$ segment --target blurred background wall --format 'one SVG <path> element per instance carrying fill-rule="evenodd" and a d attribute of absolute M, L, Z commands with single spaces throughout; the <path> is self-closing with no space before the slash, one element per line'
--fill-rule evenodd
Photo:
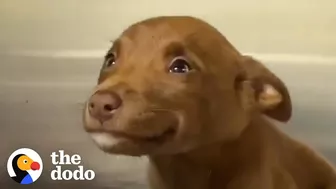
<path fill-rule="evenodd" d="M 233 1 L 215 0 L 198 1 L 192 0 L 171 0 L 167 1 L 159 0 L 51 0 L 1 0 L 0 7 L 0 46 L 2 50 L 10 51 L 25 50 L 36 51 L 63 50 L 94 50 L 105 49 L 108 41 L 114 38 L 127 26 L 133 22 L 152 16 L 163 15 L 194 15 L 207 20 L 221 31 L 243 52 L 312 55 L 336 56 L 336 16 L 335 11 L 336 1 L 332 0 L 237 0 Z"/>

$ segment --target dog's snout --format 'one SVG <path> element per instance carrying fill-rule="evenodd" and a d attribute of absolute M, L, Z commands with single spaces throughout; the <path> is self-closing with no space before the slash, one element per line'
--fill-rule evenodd
<path fill-rule="evenodd" d="M 91 96 L 89 100 L 88 105 L 89 112 L 91 116 L 97 119 L 102 122 L 111 119 L 116 109 L 118 109 L 121 105 L 122 101 L 119 95 L 113 92 L 98 92 Z"/>

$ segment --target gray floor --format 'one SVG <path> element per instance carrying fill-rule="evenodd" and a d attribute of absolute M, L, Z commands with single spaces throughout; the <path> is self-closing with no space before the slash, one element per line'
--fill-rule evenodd
<path fill-rule="evenodd" d="M 40 179 L 32 185 L 22 187 L 29 188 L 89 188 L 133 188 L 146 188 L 144 170 L 147 162 L 143 159 L 111 156 L 103 153 L 96 148 L 83 131 L 81 127 L 81 111 L 83 103 L 95 83 L 101 60 L 95 59 L 59 59 L 16 57 L 10 57 L 2 56 L 0 60 L 0 121 L 1 125 L 0 136 L 1 141 L 0 150 L 1 167 L 0 172 L 0 189 L 9 189 L 22 188 L 9 178 L 5 166 L 9 155 L 16 149 L 22 147 L 30 147 L 39 152 L 44 162 L 45 170 Z M 327 156 L 331 161 L 336 162 L 336 140 L 334 136 L 336 129 L 336 86 L 333 82 L 336 78 L 336 66 L 311 64 L 302 64 L 292 65 L 280 64 L 268 64 L 288 85 L 292 94 L 294 103 L 294 117 L 289 125 L 279 125 L 289 133 L 305 141 Z M 50 159 L 50 152 L 62 149 L 71 154 L 76 153 L 82 156 L 84 165 L 88 169 L 93 169 L 96 173 L 96 180 L 88 182 L 55 182 L 50 179 L 50 171 L 52 167 Z"/>

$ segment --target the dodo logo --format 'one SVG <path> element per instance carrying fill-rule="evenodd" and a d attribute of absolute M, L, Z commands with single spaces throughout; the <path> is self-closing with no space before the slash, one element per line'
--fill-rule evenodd
<path fill-rule="evenodd" d="M 38 153 L 31 149 L 26 148 L 22 148 L 13 152 L 10 156 L 7 163 L 7 169 L 10 176 L 13 180 L 21 184 L 30 184 L 34 182 L 40 177 L 42 172 L 43 166 L 42 160 Z"/>

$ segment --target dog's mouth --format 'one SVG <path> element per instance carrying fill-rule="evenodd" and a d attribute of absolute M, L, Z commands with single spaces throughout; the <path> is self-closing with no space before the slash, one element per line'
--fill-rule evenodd
<path fill-rule="evenodd" d="M 149 154 L 162 146 L 167 142 L 173 139 L 177 132 L 173 127 L 172 127 L 159 134 L 152 135 L 140 136 L 123 131 L 97 131 L 89 132 L 93 140 L 100 149 L 108 153 L 115 154 L 129 155 L 136 156 L 140 155 Z"/>
<path fill-rule="evenodd" d="M 174 128 L 171 127 L 166 130 L 158 134 L 146 136 L 139 136 L 125 132 L 121 131 L 108 131 L 107 133 L 111 135 L 112 137 L 117 138 L 130 140 L 135 142 L 144 143 L 162 143 L 166 141 L 167 139 L 171 138 L 175 135 L 176 131 Z"/>
<path fill-rule="evenodd" d="M 171 121 L 172 124 L 164 125 L 160 125 L 160 122 L 156 125 L 146 125 L 127 126 L 115 128 L 111 125 L 107 126 L 102 125 L 102 126 L 89 129 L 87 128 L 86 130 L 93 140 L 98 147 L 102 150 L 108 153 L 114 154 L 133 155 L 138 155 L 149 154 L 164 146 L 171 141 L 173 141 L 178 132 L 178 125 L 175 121 Z M 163 121 L 161 123 L 168 123 Z M 141 130 L 138 128 L 141 127 Z"/>
<path fill-rule="evenodd" d="M 158 149 L 159 148 L 174 140 L 177 135 L 180 122 L 179 118 L 173 113 L 168 111 L 156 113 L 148 112 L 150 113 L 142 113 L 136 116 L 125 114 L 126 115 L 118 114 L 109 121 L 102 123 L 90 116 L 86 110 L 84 117 L 84 128 L 99 148 L 108 153 L 117 154 L 122 154 L 126 155 L 131 154 L 147 154 Z"/>

